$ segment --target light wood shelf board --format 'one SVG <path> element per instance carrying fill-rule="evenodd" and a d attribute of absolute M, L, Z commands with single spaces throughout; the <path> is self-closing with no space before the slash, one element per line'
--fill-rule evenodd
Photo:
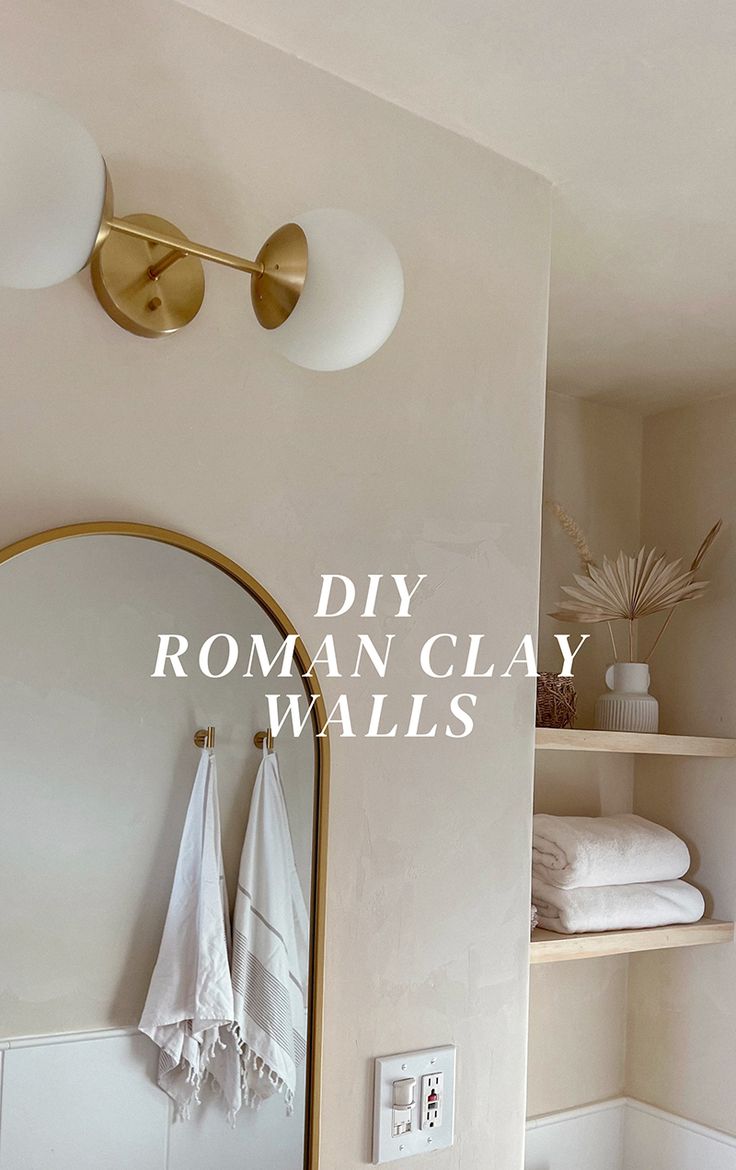
<path fill-rule="evenodd" d="M 736 739 L 707 737 L 568 729 L 536 728 L 536 750 L 551 750 L 628 753 L 633 754 L 652 754 L 730 758 L 736 757 Z"/>
<path fill-rule="evenodd" d="M 734 942 L 734 923 L 703 919 L 698 923 L 631 930 L 613 931 L 588 934 L 564 935 L 537 928 L 532 934 L 530 962 L 534 964 L 582 959 L 681 947 Z"/>

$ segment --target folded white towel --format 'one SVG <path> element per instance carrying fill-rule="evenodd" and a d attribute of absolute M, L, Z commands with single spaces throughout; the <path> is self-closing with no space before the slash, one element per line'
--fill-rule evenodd
<path fill-rule="evenodd" d="M 539 918 L 539 925 L 545 929 L 560 933 L 569 934 L 622 929 L 634 929 L 699 921 L 704 912 L 704 900 L 699 890 L 681 880 L 591 887 L 564 890 L 535 879 L 533 883 L 533 895 Z"/>
<path fill-rule="evenodd" d="M 206 1077 L 218 1085 L 231 1112 L 238 1105 L 240 1092 L 237 1050 L 230 1030 L 234 1018 L 233 995 L 229 963 L 229 923 L 221 849 L 216 768 L 213 750 L 203 748 L 190 799 L 161 944 L 139 1028 L 160 1048 L 158 1083 L 172 1099 L 180 1116 L 188 1117 L 192 1103 L 199 1101 L 199 1089 Z"/>
<path fill-rule="evenodd" d="M 663 827 L 632 814 L 604 817 L 568 817 L 538 814 L 533 817 L 533 875 L 549 884 L 568 889 L 677 879 L 686 873 L 691 863 L 688 848 L 676 835 Z"/>
<path fill-rule="evenodd" d="M 275 753 L 268 753 L 264 743 L 264 755 L 255 784 L 241 862 L 233 926 L 233 959 L 232 982 L 234 995 L 235 1031 L 241 1050 L 243 1092 L 245 1103 L 256 1108 L 273 1093 L 283 1093 L 288 1114 L 292 1112 L 298 1065 L 305 1059 L 307 1030 L 306 1007 L 308 964 L 308 915 L 296 869 L 286 807 Z"/>

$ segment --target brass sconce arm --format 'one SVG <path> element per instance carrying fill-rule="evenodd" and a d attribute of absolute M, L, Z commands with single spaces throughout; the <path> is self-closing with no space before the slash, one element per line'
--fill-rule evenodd
<path fill-rule="evenodd" d="M 194 318 L 204 299 L 203 259 L 251 276 L 251 303 L 259 323 L 266 329 L 276 329 L 288 318 L 299 300 L 306 279 L 308 258 L 307 236 L 299 225 L 291 223 L 279 228 L 262 246 L 254 261 L 192 241 L 171 222 L 149 214 L 138 214 L 121 218 L 114 215 L 112 188 L 108 178 L 102 221 L 91 259 L 91 274 L 96 295 L 110 317 L 129 332 L 153 338 L 176 332 Z"/>
<path fill-rule="evenodd" d="M 150 268 L 151 279 L 157 279 L 171 264 L 184 255 L 189 255 L 213 262 L 247 273 L 261 275 L 265 272 L 265 263 L 261 261 L 253 261 L 199 244 L 193 241 L 155 230 L 153 228 L 136 224 L 128 220 L 113 217 L 107 220 L 109 230 L 166 247 L 173 250 L 169 255 Z"/>

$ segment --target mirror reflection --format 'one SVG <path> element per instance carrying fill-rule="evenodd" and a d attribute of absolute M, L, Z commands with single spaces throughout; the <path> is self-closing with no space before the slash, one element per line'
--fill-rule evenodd
<path fill-rule="evenodd" d="M 304 1165 L 308 952 L 312 908 L 315 744 L 310 726 L 297 739 L 288 725 L 277 735 L 275 755 L 256 748 L 253 735 L 267 727 L 266 691 L 304 688 L 303 680 L 243 678 L 243 667 L 217 679 L 191 669 L 186 677 L 152 678 L 161 633 L 183 632 L 196 648 L 216 632 L 227 631 L 243 646 L 260 633 L 272 658 L 283 636 L 259 601 L 218 567 L 178 547 L 132 536 L 94 534 L 43 543 L 0 564 L 0 728 L 3 744 L 0 801 L 0 1041 L 83 1033 L 139 1065 L 149 1087 L 192 1115 L 188 1141 L 216 1124 L 261 1167 L 294 1170 Z M 215 750 L 194 746 L 195 731 L 213 726 Z M 212 673 L 227 653 L 224 643 L 211 649 Z M 231 1028 L 227 983 L 233 983 L 237 1019 Z M 150 1040 L 137 1031 L 145 1005 Z M 226 1112 L 238 1123 L 228 1131 Z"/>

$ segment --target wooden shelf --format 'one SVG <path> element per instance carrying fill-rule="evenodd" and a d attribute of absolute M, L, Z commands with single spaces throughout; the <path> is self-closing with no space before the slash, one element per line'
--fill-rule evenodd
<path fill-rule="evenodd" d="M 652 754 L 711 757 L 736 757 L 736 739 L 589 730 L 536 728 L 536 750 L 551 750 L 609 752 L 636 754 Z"/>
<path fill-rule="evenodd" d="M 564 935 L 537 928 L 532 934 L 530 962 L 534 964 L 600 957 L 654 950 L 734 942 L 734 923 L 703 919 L 699 923 L 632 930 L 614 931 L 588 934 Z"/>

